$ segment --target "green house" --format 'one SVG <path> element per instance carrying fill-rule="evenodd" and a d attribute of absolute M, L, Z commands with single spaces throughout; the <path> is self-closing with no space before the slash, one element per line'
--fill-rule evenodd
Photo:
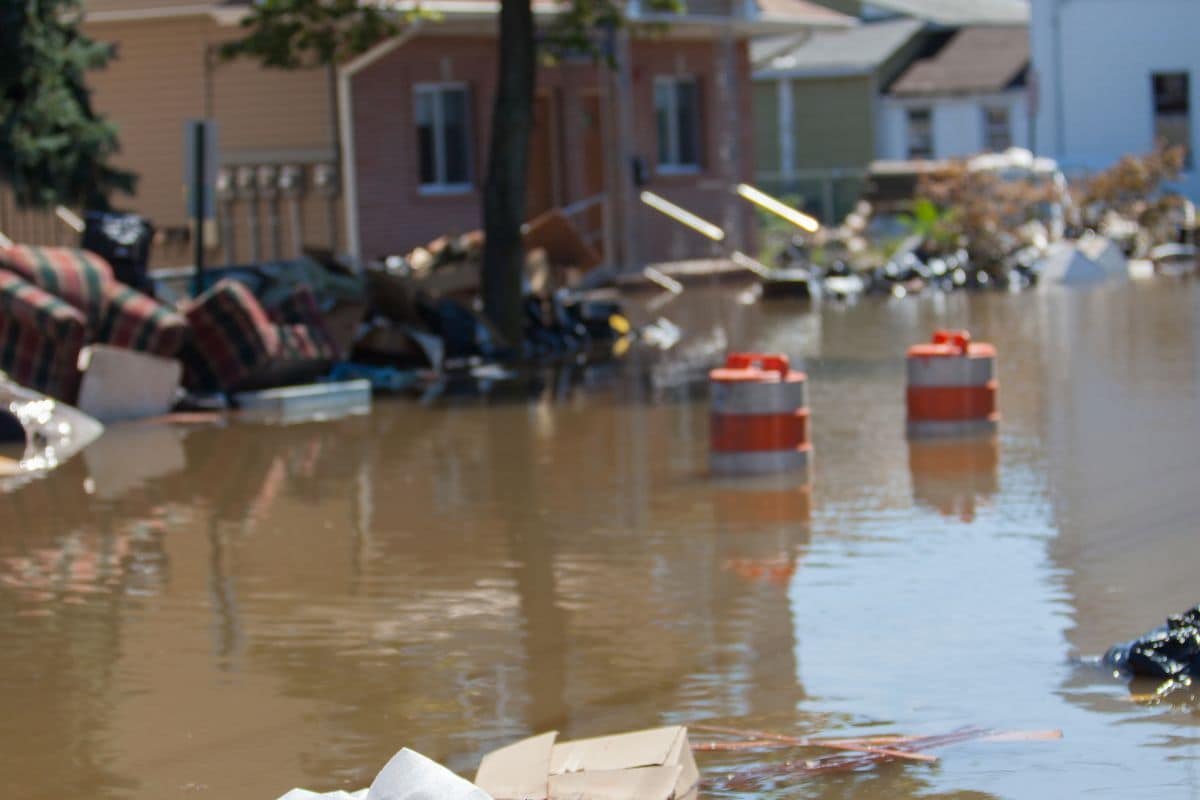
<path fill-rule="evenodd" d="M 842 218 L 858 199 L 868 165 L 876 158 L 878 105 L 882 91 L 922 50 L 924 22 L 909 18 L 863 23 L 845 32 L 815 33 L 806 40 L 763 39 L 752 47 L 756 172 L 758 182 L 766 191 L 783 196 L 800 196 L 805 207 L 828 222 Z"/>
<path fill-rule="evenodd" d="M 896 132 L 888 128 L 889 89 L 916 64 L 935 56 L 967 26 L 1023 25 L 1029 14 L 1026 0 L 973 0 L 969 3 L 950 0 L 823 0 L 822 5 L 858 18 L 858 24 L 845 30 L 817 30 L 804 37 L 767 37 L 755 41 L 752 48 L 756 181 L 765 191 L 801 202 L 803 208 L 829 223 L 841 219 L 858 202 L 870 164 L 888 153 Z"/>

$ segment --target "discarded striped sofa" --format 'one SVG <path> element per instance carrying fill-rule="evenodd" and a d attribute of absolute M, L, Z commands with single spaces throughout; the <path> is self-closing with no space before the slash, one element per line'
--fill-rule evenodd
<path fill-rule="evenodd" d="M 0 249 L 0 369 L 19 383 L 67 402 L 75 402 L 79 384 L 78 355 L 83 346 L 95 343 L 131 349 L 166 358 L 177 358 L 188 337 L 188 325 L 183 315 L 115 279 L 111 266 L 97 254 L 78 249 L 19 245 Z"/>
<path fill-rule="evenodd" d="M 188 305 L 185 312 L 191 335 L 181 356 L 185 369 L 184 383 L 190 389 L 200 391 L 239 391 L 308 382 L 325 373 L 340 356 L 338 348 L 325 326 L 314 294 L 307 285 L 299 284 L 270 310 L 264 308 L 249 287 L 237 280 L 223 279 Z"/>

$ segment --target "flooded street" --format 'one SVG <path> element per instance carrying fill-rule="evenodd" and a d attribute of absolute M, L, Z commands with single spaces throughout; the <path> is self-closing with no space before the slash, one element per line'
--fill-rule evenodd
<path fill-rule="evenodd" d="M 753 797 L 1196 797 L 1200 791 L 1200 718 L 1191 709 L 1131 703 L 1127 686 L 1079 662 L 1199 602 L 1200 287 L 1162 281 L 1086 292 L 959 295 L 864 301 L 849 307 L 735 303 L 733 292 L 691 291 L 660 310 L 689 334 L 670 356 L 638 354 L 617 365 L 551 370 L 525 381 L 406 400 L 379 399 L 372 416 L 300 425 L 120 425 L 52 476 L 0 497 L 0 785 L 10 797 L 271 800 L 295 785 L 324 790 L 365 786 L 393 752 L 407 745 L 469 776 L 484 752 L 535 732 L 557 728 L 565 738 L 698 721 L 807 734 L 941 733 L 963 726 L 1064 730 L 1062 742 L 968 743 L 941 751 L 938 765 L 905 764 L 766 787 Z M 715 482 L 706 475 L 708 410 L 704 382 L 688 384 L 688 362 L 725 345 L 786 352 L 809 372 L 816 466 L 810 481 Z M 998 348 L 1002 423 L 999 439 L 937 445 L 904 440 L 904 350 L 942 326 L 963 326 Z M 763 756 L 698 753 L 702 771 Z"/>

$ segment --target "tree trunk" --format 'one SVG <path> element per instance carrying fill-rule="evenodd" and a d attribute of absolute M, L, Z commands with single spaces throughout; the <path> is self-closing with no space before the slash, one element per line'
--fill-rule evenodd
<path fill-rule="evenodd" d="M 498 77 L 498 88 L 494 103 L 488 172 L 484 190 L 483 227 L 486 236 L 481 281 L 485 313 L 509 346 L 519 348 L 522 339 L 523 321 L 521 288 L 524 262 L 521 227 L 525 220 L 526 180 L 536 74 L 536 45 L 531 0 L 501 0 Z"/>

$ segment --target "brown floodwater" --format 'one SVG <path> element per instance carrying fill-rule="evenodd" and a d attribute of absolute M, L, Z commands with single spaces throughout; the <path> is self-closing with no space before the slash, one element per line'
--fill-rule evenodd
<path fill-rule="evenodd" d="M 749 793 L 713 792 L 708 797 L 1196 797 L 1200 783 L 1200 717 L 1185 706 L 1131 702 L 1128 686 L 1081 661 L 1199 601 L 1200 535 L 1200 287 L 1191 283 L 1158 282 L 1086 291 L 866 300 L 850 307 L 752 303 L 738 292 L 699 290 L 639 316 L 666 315 L 688 334 L 670 353 L 633 353 L 615 365 L 550 368 L 518 381 L 489 378 L 442 387 L 419 399 L 379 399 L 371 415 L 310 424 L 114 425 L 98 443 L 54 474 L 0 497 L 0 783 L 5 797 L 271 800 L 295 785 L 324 790 L 362 787 L 399 747 L 410 746 L 469 776 L 482 752 L 535 732 L 555 728 L 568 738 L 694 720 L 809 734 L 940 733 L 963 726 L 1064 730 L 1062 742 L 968 743 L 944 750 L 940 764 L 890 764 L 864 773 L 782 781 Z M 707 415 L 704 364 L 727 347 L 783 350 L 808 369 L 817 459 L 810 481 L 716 482 L 706 475 Z M 998 346 L 1003 424 L 997 439 L 932 445 L 906 442 L 903 432 L 904 350 L 941 325 L 965 326 Z M 699 754 L 710 775 L 767 757 Z"/>

